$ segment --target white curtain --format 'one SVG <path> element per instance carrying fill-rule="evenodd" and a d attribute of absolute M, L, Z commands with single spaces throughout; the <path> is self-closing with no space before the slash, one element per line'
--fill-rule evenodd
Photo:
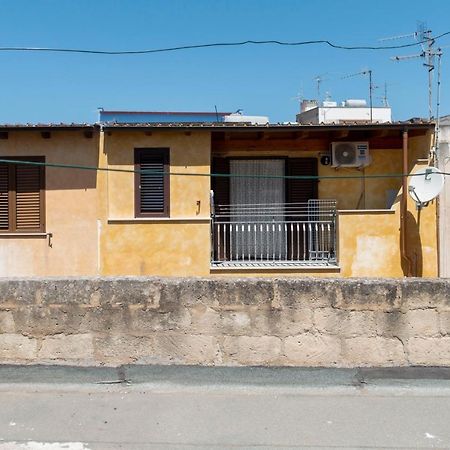
<path fill-rule="evenodd" d="M 284 176 L 285 172 L 285 161 L 280 159 L 258 159 L 252 160 L 242 159 L 230 160 L 230 170 L 231 174 L 242 175 L 252 175 L 261 176 L 261 178 L 244 177 L 232 177 L 230 185 L 230 198 L 231 204 L 273 204 L 285 202 L 285 186 L 284 179 L 280 178 L 262 178 L 264 176 Z"/>
<path fill-rule="evenodd" d="M 236 207 L 237 215 L 232 219 L 242 225 L 234 227 L 232 252 L 236 255 L 241 255 L 243 259 L 264 260 L 277 259 L 275 260 L 285 259 L 287 255 L 287 235 L 284 222 L 285 180 L 281 178 L 264 178 L 264 176 L 285 176 L 285 159 L 236 159 L 230 161 L 230 174 L 239 176 L 230 178 L 230 204 Z M 240 210 L 237 205 L 247 205 L 250 204 L 260 205 L 259 213 L 253 209 L 251 213 Z M 247 177 L 241 175 L 256 175 L 257 177 Z"/>

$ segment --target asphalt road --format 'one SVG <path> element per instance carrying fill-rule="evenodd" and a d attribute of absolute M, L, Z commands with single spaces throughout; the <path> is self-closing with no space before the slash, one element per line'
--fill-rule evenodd
<path fill-rule="evenodd" d="M 450 448 L 450 369 L 335 370 L 331 369 L 249 368 L 149 367 L 132 367 L 93 369 L 54 367 L 16 367 L 0 366 L 0 450 L 33 449 L 45 450 L 150 449 L 287 449 Z"/>

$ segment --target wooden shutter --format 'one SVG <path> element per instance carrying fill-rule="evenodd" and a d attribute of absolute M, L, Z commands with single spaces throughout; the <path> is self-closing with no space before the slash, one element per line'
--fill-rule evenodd
<path fill-rule="evenodd" d="M 305 203 L 312 199 L 317 199 L 318 195 L 318 179 L 287 179 L 287 203 Z M 293 243 L 289 247 L 288 258 L 294 260 L 302 260 L 309 257 L 309 247 L 310 237 L 308 229 L 304 233 L 291 233 L 291 230 L 288 230 L 288 242 Z M 318 172 L 318 163 L 316 158 L 291 158 L 287 160 L 287 174 L 290 176 L 317 176 Z M 304 221 L 309 217 L 301 217 L 300 220 Z M 288 218 L 286 219 L 299 220 L 299 218 Z"/>
<path fill-rule="evenodd" d="M 137 205 L 136 212 L 136 216 L 165 216 L 169 214 L 169 176 L 163 174 L 169 172 L 168 149 L 136 149 L 136 168 L 144 173 L 137 173 L 136 200 Z"/>
<path fill-rule="evenodd" d="M 211 187 L 214 193 L 214 201 L 215 205 L 228 205 L 230 202 L 230 181 L 229 177 L 212 177 L 211 182 Z M 229 165 L 229 159 L 217 157 L 214 157 L 212 161 L 212 173 L 217 174 L 230 174 Z"/>
<path fill-rule="evenodd" d="M 0 164 L 0 230 L 9 230 L 9 169 L 8 165 L 4 164 Z"/>
<path fill-rule="evenodd" d="M 43 229 L 42 217 L 43 213 L 41 194 L 43 172 L 41 168 L 42 167 L 22 164 L 15 165 L 15 189 L 16 193 L 15 212 L 16 231 L 38 231 Z"/>
<path fill-rule="evenodd" d="M 311 199 L 317 199 L 318 195 L 318 179 L 287 179 L 287 203 L 299 203 L 306 202 Z M 287 160 L 288 168 L 287 172 L 289 176 L 318 176 L 318 163 L 316 158 L 291 158 Z"/>

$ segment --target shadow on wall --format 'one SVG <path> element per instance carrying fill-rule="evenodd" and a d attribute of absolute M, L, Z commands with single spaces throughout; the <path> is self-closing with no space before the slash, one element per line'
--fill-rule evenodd
<path fill-rule="evenodd" d="M 80 190 L 95 189 L 97 182 L 97 171 L 93 169 L 99 166 L 98 150 L 94 145 L 91 148 L 84 148 L 80 151 L 76 153 L 65 155 L 61 152 L 54 156 L 45 158 L 47 163 L 58 163 L 74 167 L 56 167 L 46 166 L 46 190 Z M 77 169 L 76 166 L 86 167 L 86 169 Z"/>
<path fill-rule="evenodd" d="M 420 234 L 420 209 L 417 214 L 417 221 L 413 214 L 409 211 L 407 212 L 406 221 L 407 236 L 406 247 L 407 254 L 411 260 L 411 275 L 414 276 L 421 277 L 423 272 L 423 263 L 422 244 Z M 402 268 L 404 275 L 407 275 L 408 270 L 407 263 L 403 258 L 402 261 Z"/>

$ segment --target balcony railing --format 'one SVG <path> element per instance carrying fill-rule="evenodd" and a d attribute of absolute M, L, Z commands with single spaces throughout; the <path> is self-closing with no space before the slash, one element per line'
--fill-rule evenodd
<path fill-rule="evenodd" d="M 212 208 L 212 265 L 216 267 L 239 266 L 337 266 L 336 200 L 311 200 L 306 203 L 218 205 Z"/>

